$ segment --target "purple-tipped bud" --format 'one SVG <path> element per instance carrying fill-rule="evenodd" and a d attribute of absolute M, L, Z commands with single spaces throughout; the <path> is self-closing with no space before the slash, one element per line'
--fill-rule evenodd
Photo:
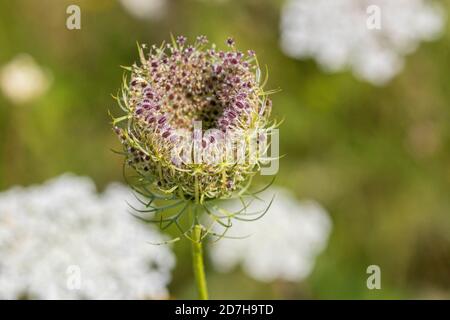
<path fill-rule="evenodd" d="M 183 46 L 185 43 L 187 39 L 186 37 L 182 36 L 178 36 L 176 41 L 178 45 Z"/>
<path fill-rule="evenodd" d="M 227 116 L 231 119 L 232 119 L 236 118 L 237 114 L 234 112 L 230 110 L 230 112 L 229 110 Z"/>
<path fill-rule="evenodd" d="M 240 109 L 243 109 L 244 108 L 244 104 L 240 101 L 236 101 L 235 106 Z"/>
<path fill-rule="evenodd" d="M 233 38 L 229 37 L 226 42 L 227 45 L 231 47 L 233 47 L 235 43 Z"/>
<path fill-rule="evenodd" d="M 166 116 L 162 116 L 158 121 L 158 125 L 159 123 L 160 125 L 165 123 L 167 121 L 167 117 Z"/>
<path fill-rule="evenodd" d="M 208 42 L 208 40 L 206 36 L 205 35 L 201 35 L 196 38 L 198 42 L 198 43 L 203 44 L 207 44 Z"/>

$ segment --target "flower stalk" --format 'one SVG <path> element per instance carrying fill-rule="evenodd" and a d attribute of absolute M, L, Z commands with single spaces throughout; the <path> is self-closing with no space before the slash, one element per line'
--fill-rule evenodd
<path fill-rule="evenodd" d="M 223 238 L 233 219 L 252 221 L 261 217 L 268 211 L 246 212 L 246 208 L 256 195 L 249 190 L 252 179 L 266 162 L 267 133 L 278 124 L 270 120 L 272 103 L 268 96 L 275 92 L 264 90 L 267 78 L 262 80 L 258 61 L 253 51 L 240 52 L 231 38 L 226 41 L 227 49 L 222 50 L 214 44 L 209 46 L 206 37 L 200 35 L 193 44 L 189 44 L 184 36 L 179 36 L 170 43 L 164 43 L 159 47 L 154 45 L 144 54 L 144 46 L 138 45 L 140 62 L 124 68 L 131 74 L 124 76 L 122 87 L 115 98 L 126 116 L 113 117 L 114 130 L 123 145 L 123 150 L 118 152 L 125 156 L 124 175 L 141 205 L 141 209 L 134 208 L 134 216 L 146 222 L 158 224 L 163 231 L 170 227 L 179 229 L 180 236 L 163 243 L 173 243 L 184 237 L 192 241 L 193 268 L 200 299 L 208 299 L 202 249 L 202 242 L 207 236 L 219 239 Z M 231 212 L 221 207 L 220 201 L 239 198 L 244 207 L 237 212 Z M 216 233 L 214 227 L 217 223 L 226 228 L 223 233 Z"/>
<path fill-rule="evenodd" d="M 208 295 L 206 279 L 204 268 L 203 256 L 202 239 L 202 229 L 201 225 L 196 224 L 192 231 L 192 244 L 193 264 L 193 268 L 198 292 L 198 296 L 200 300 L 208 300 Z"/>

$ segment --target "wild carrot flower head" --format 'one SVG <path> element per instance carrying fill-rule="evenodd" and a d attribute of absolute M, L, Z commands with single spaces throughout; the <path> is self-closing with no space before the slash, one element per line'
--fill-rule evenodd
<path fill-rule="evenodd" d="M 251 178 L 259 171 L 267 147 L 265 130 L 270 127 L 269 120 L 271 104 L 261 82 L 261 73 L 254 51 L 242 52 L 236 49 L 234 41 L 230 38 L 226 42 L 227 50 L 220 50 L 214 45 L 209 45 L 206 36 L 199 36 L 191 45 L 184 36 L 179 36 L 170 43 L 151 47 L 148 54 L 144 53 L 145 47 L 139 46 L 140 63 L 126 68 L 131 74 L 130 78 L 126 78 L 117 99 L 126 115 L 114 119 L 114 128 L 122 143 L 127 165 L 137 172 L 141 186 L 172 199 L 193 200 L 201 204 L 209 200 L 229 198 L 243 190 Z"/>

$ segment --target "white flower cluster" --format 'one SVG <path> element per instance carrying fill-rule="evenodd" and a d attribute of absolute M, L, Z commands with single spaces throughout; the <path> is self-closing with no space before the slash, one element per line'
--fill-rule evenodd
<path fill-rule="evenodd" d="M 157 19 L 164 15 L 166 8 L 167 4 L 167 0 L 120 0 L 120 2 L 126 11 L 130 14 L 136 18 L 141 19 Z"/>
<path fill-rule="evenodd" d="M 130 200 L 131 193 L 128 188 L 118 185 L 110 185 L 104 193 L 98 194 L 91 179 L 67 175 L 63 175 L 42 185 L 25 188 L 13 188 L 0 194 L 0 299 L 34 298 L 43 299 L 129 299 L 166 298 L 170 272 L 175 262 L 174 256 L 167 246 L 156 246 L 149 243 L 163 241 L 162 236 L 152 229 L 147 228 L 127 212 L 129 208 L 125 201 Z"/>
<path fill-rule="evenodd" d="M 264 201 L 254 201 L 246 211 L 251 212 L 257 212 L 265 209 L 274 195 L 274 200 L 269 210 L 261 219 L 249 222 L 245 221 L 234 221 L 226 236 L 238 237 L 250 236 L 244 239 L 230 239 L 224 238 L 214 243 L 209 247 L 212 261 L 217 270 L 225 272 L 229 271 L 239 264 L 242 264 L 243 270 L 250 276 L 260 281 L 269 282 L 278 279 L 290 281 L 298 281 L 308 276 L 312 270 L 317 256 L 326 246 L 331 228 L 331 221 L 325 210 L 318 203 L 311 201 L 298 202 L 291 193 L 284 189 L 271 187 L 258 196 Z M 239 210 L 242 204 L 237 202 L 226 208 L 235 212 Z M 222 232 L 217 228 L 216 232 Z"/>
<path fill-rule="evenodd" d="M 444 23 L 443 11 L 431 1 L 427 0 L 289 0 L 282 11 L 281 26 L 281 47 L 287 55 L 297 58 L 314 58 L 325 71 L 334 72 L 350 67 L 357 77 L 376 85 L 383 85 L 393 78 L 403 68 L 403 56 L 415 51 L 421 41 L 429 41 L 435 39 L 443 29 Z"/>
<path fill-rule="evenodd" d="M 12 102 L 16 104 L 22 104 L 27 103 L 37 98 L 46 92 L 50 85 L 51 79 L 49 72 L 42 69 L 29 54 L 19 54 L 11 61 L 3 66 L 0 70 L 0 88 L 4 95 Z"/>

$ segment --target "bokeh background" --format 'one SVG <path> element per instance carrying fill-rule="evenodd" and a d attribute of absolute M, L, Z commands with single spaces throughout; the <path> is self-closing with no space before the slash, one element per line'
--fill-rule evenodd
<path fill-rule="evenodd" d="M 117 0 L 80 0 L 0 1 L 0 68 L 22 53 L 28 54 L 49 76 L 49 88 L 37 98 L 23 103 L 15 103 L 0 93 L 0 191 L 16 185 L 39 183 L 66 172 L 92 177 L 100 190 L 113 181 L 122 182 L 122 158 L 110 151 L 120 145 L 112 132 L 108 110 L 119 111 L 110 95 L 116 93 L 123 75 L 120 65 L 131 65 L 137 58 L 136 42 L 156 44 L 169 39 L 170 33 L 185 35 L 191 39 L 200 34 L 208 35 L 209 41 L 222 44 L 229 35 L 236 40 L 238 48 L 255 50 L 261 63 L 269 66 L 269 87 L 283 89 L 273 97 L 274 117 L 286 119 L 280 129 L 282 158 L 276 184 L 289 188 L 297 197 L 317 200 L 329 212 L 333 225 L 327 248 L 320 255 L 310 276 L 302 281 L 262 283 L 252 279 L 239 269 L 229 273 L 218 273 L 207 260 L 207 274 L 212 298 L 322 299 L 335 298 L 450 298 L 450 31 L 448 23 L 441 37 L 433 42 L 422 43 L 415 53 L 406 57 L 404 70 L 385 86 L 375 86 L 357 79 L 349 72 L 325 73 L 312 59 L 298 60 L 286 56 L 280 48 L 280 14 L 284 0 L 249 0 L 233 1 L 167 0 L 164 10 L 146 18 L 133 15 Z M 172 246 L 178 259 L 169 288 L 171 298 L 195 298 L 188 241 L 181 241 Z M 67 30 L 66 25 L 66 7 L 71 4 L 80 5 L 82 17 L 81 30 Z M 368 290 L 366 268 L 373 264 L 379 265 L 382 272 L 382 290 Z M 439 1 L 445 11 L 450 10 L 450 1 Z"/>

